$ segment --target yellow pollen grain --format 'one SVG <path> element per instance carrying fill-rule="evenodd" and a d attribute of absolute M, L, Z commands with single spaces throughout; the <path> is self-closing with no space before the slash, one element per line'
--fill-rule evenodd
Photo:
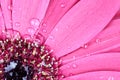
<path fill-rule="evenodd" d="M 4 73 L 2 72 L 4 71 L 0 70 L 0 74 Z"/>
<path fill-rule="evenodd" d="M 46 57 L 46 56 L 46 54 L 42 56 L 40 56 L 42 60 L 43 59 Z"/>
<path fill-rule="evenodd" d="M 35 75 L 33 79 L 36 80 L 37 79 L 37 75 Z"/>
<path fill-rule="evenodd" d="M 27 62 L 26 58 L 25 60 L 24 58 L 24 62 Z"/>
<path fill-rule="evenodd" d="M 32 53 L 34 56 L 36 53 L 36 49 L 35 47 Z"/>
<path fill-rule="evenodd" d="M 15 57 L 18 57 L 19 54 L 17 53 L 16 52 Z"/>
<path fill-rule="evenodd" d="M 41 65 L 42 64 L 37 64 L 37 67 L 40 67 Z"/>
<path fill-rule="evenodd" d="M 32 64 L 36 63 L 35 62 L 35 60 L 31 61 Z"/>
<path fill-rule="evenodd" d="M 23 54 L 26 54 L 26 49 L 24 49 L 23 52 Z"/>
<path fill-rule="evenodd" d="M 43 71 L 42 70 L 42 75 L 49 75 L 47 72 Z"/>
<path fill-rule="evenodd" d="M 41 52 L 44 52 L 44 48 L 46 47 L 42 46 L 41 47 Z"/>
<path fill-rule="evenodd" d="M 10 50 L 11 53 L 13 51 L 13 47 L 11 47 Z"/>

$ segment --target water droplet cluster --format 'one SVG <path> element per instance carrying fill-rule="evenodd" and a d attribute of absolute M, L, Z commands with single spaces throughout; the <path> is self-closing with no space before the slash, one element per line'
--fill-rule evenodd
<path fill-rule="evenodd" d="M 14 73 L 19 73 L 17 72 L 18 68 L 19 70 L 23 70 L 25 71 L 24 69 L 28 67 L 28 68 L 31 67 L 30 70 L 27 70 L 32 74 L 27 74 L 27 71 L 23 73 L 25 73 L 24 78 L 26 75 L 26 80 L 58 80 L 57 75 L 58 77 L 58 62 L 51 54 L 51 50 L 49 50 L 49 49 L 46 45 L 38 44 L 34 42 L 31 42 L 31 41 L 20 38 L 21 39 L 16 39 L 12 40 L 12 39 L 7 38 L 5 39 L 0 39 L 0 79 L 13 80 L 11 77 L 12 77 L 12 74 L 9 75 L 10 78 L 7 78 L 9 77 L 4 75 L 8 73 L 10 72 L 6 71 L 6 69 L 10 67 L 7 67 L 11 65 L 13 66 L 18 65 L 22 66 L 17 68 L 14 67 L 16 71 L 16 72 L 14 70 Z M 18 77 L 22 75 L 22 74 L 18 76 L 16 77 Z M 20 79 L 22 80 L 22 78 Z"/>

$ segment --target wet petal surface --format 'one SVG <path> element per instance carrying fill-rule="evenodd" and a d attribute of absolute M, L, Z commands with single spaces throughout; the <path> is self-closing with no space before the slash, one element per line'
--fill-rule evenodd
<path fill-rule="evenodd" d="M 93 39 L 88 43 L 86 44 L 82 47 L 77 50 L 76 50 L 71 53 L 68 54 L 70 55 L 63 56 L 61 59 L 63 60 L 63 64 L 66 63 L 67 63 L 78 58 L 83 57 L 88 55 L 99 54 L 101 52 L 105 52 L 114 50 L 115 51 L 114 49 L 118 48 L 117 51 L 119 51 L 120 43 L 120 29 L 119 24 L 120 26 L 120 21 L 118 18 L 117 20 L 113 20 L 106 28 L 107 29 L 105 29 L 101 32 Z"/>
<path fill-rule="evenodd" d="M 105 28 L 105 27 L 116 13 L 118 11 L 120 3 L 119 5 L 118 0 L 115 0 L 114 2 L 111 0 L 108 1 L 108 0 L 103 1 L 99 0 L 95 0 L 87 1 L 89 0 L 84 0 L 79 2 L 64 16 L 56 26 L 48 38 L 46 42 L 46 44 L 51 46 L 54 50 L 55 54 L 58 58 L 67 54 L 77 49 L 81 46 L 88 42 L 94 37 L 102 30 Z M 58 29 L 58 31 L 55 30 Z M 69 20 L 68 18 L 69 16 Z"/>
<path fill-rule="evenodd" d="M 120 65 L 119 61 L 120 63 L 120 57 L 119 59 L 120 53 L 102 53 L 100 54 L 94 55 L 85 57 L 83 58 L 79 58 L 79 59 L 64 65 L 60 67 L 60 68 L 62 72 L 65 76 L 69 76 L 78 74 L 83 73 L 94 71 L 112 71 L 110 70 L 115 71 L 120 71 Z"/>
<path fill-rule="evenodd" d="M 114 71 L 96 71 L 94 72 L 90 72 L 76 75 L 65 78 L 62 80 L 120 80 L 120 75 L 119 77 L 120 73 L 120 72 Z"/>

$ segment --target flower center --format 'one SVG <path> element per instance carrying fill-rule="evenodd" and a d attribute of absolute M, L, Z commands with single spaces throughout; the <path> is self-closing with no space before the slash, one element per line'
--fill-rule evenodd
<path fill-rule="evenodd" d="M 13 39 L 15 40 L 7 39 L 0 39 L 0 79 L 7 80 L 58 80 L 58 62 L 51 54 L 51 49 L 50 51 L 46 45 L 39 44 L 35 42 L 32 42 L 21 38 L 19 39 Z"/>

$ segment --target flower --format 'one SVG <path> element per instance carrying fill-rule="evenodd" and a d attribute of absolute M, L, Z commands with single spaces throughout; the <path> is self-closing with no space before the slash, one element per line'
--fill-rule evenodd
<path fill-rule="evenodd" d="M 119 8 L 120 10 L 120 1 L 118 0 L 80 0 L 43 0 L 6 0 L 1 0 L 0 2 L 1 6 L 0 11 L 0 25 L 1 25 L 0 29 L 1 37 L 4 43 L 4 38 L 9 37 L 9 39 L 13 39 L 14 40 L 18 39 L 18 41 L 23 40 L 28 45 L 29 40 L 30 42 L 31 46 L 34 41 L 39 43 L 40 48 L 36 48 L 37 46 L 33 47 L 38 50 L 34 52 L 36 52 L 46 46 L 42 46 L 41 44 L 43 44 L 49 46 L 45 51 L 49 51 L 43 54 L 46 54 L 52 50 L 52 53 L 50 53 L 50 61 L 52 58 L 52 62 L 48 64 L 52 65 L 51 63 L 55 61 L 58 65 L 57 66 L 58 69 L 57 74 L 51 76 L 51 75 L 46 77 L 47 74 L 52 72 L 50 71 L 38 74 L 37 76 L 40 76 L 40 78 L 34 76 L 35 80 L 40 80 L 38 79 L 45 80 L 118 80 L 120 79 L 119 75 L 120 75 L 119 69 L 120 63 L 120 29 L 119 24 L 120 26 L 120 22 L 119 18 L 120 18 L 119 12 L 120 14 Z M 8 60 L 9 64 L 4 68 L 2 62 L 5 57 L 0 55 L 0 57 L 4 57 L 0 59 L 0 69 L 4 69 L 7 70 L 12 66 L 13 70 L 19 63 L 19 60 L 13 59 L 13 61 Z M 23 69 L 31 66 L 27 65 L 28 66 L 25 65 L 17 69 L 21 70 L 28 75 L 30 74 L 27 74 L 29 70 L 25 70 Z M 13 40 L 13 45 L 11 44 L 12 40 L 6 40 L 11 42 L 6 46 L 12 45 L 13 48 L 15 43 Z M 39 58 L 35 59 L 34 55 L 31 57 L 38 62 Z M 35 50 L 30 50 L 28 54 L 29 54 L 34 51 Z M 32 66 L 31 71 L 29 72 L 33 72 L 34 67 Z M 19 38 L 19 34 L 21 35 L 23 39 Z M 3 71 L 1 70 L 0 74 L 3 75 Z M 46 70 L 47 69 L 41 68 L 42 70 L 39 71 Z M 17 48 L 14 48 L 14 49 L 18 52 Z M 11 77 L 9 73 L 7 77 Z M 28 64 L 28 62 L 32 60 L 31 59 L 26 63 Z M 27 50 L 29 49 L 25 48 L 23 49 Z M 52 70 L 54 70 L 54 67 L 52 67 Z M 24 43 L 20 43 L 20 45 L 22 44 Z M 42 55 L 39 56 L 43 57 Z M 46 58 L 43 59 L 47 60 Z M 41 76 L 46 75 L 43 77 Z M 19 78 L 22 79 L 24 78 Z M 2 55 L 2 51 L 1 54 Z"/>

